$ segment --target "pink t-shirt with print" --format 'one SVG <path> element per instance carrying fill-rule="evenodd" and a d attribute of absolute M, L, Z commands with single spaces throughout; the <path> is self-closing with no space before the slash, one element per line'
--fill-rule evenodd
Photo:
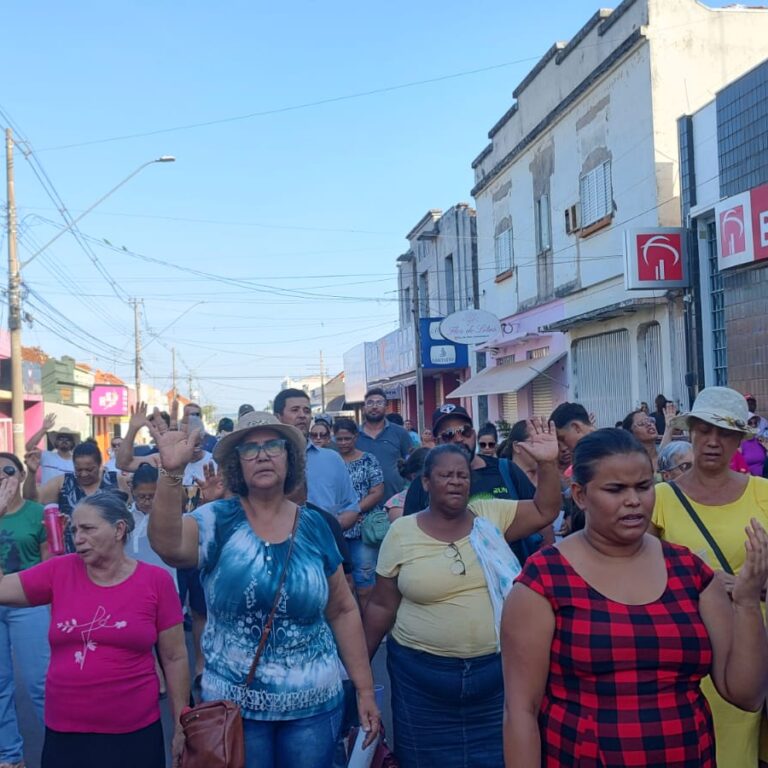
<path fill-rule="evenodd" d="M 80 556 L 73 554 L 50 559 L 18 574 L 30 605 L 51 604 L 50 642 L 51 658 L 46 684 L 45 721 L 48 728 L 62 732 L 126 733 L 144 728 L 160 718 L 158 699 L 159 693 L 152 652 L 159 633 L 183 622 L 180 601 L 171 577 L 161 568 L 138 561 L 132 575 L 117 585 L 106 587 L 91 582 Z"/>

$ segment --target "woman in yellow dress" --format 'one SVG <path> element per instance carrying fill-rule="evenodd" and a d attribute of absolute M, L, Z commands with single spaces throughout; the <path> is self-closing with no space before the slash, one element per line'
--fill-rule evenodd
<path fill-rule="evenodd" d="M 730 595 L 736 574 L 745 561 L 744 531 L 753 516 L 764 526 L 768 525 L 768 480 L 732 471 L 729 465 L 743 438 L 750 435 L 746 402 L 740 393 L 726 387 L 709 387 L 701 391 L 690 412 L 675 417 L 673 426 L 690 432 L 693 451 L 693 467 L 674 481 L 657 485 L 652 525 L 662 539 L 686 546 L 712 567 Z M 746 712 L 729 704 L 718 695 L 710 679 L 706 678 L 701 685 L 712 710 L 716 736 L 717 764 L 729 768 L 755 768 L 758 764 L 762 712 Z"/>

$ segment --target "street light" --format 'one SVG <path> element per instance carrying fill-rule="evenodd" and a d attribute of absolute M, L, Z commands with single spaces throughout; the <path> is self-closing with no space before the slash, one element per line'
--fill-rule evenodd
<path fill-rule="evenodd" d="M 16 237 L 17 232 L 13 164 L 13 135 L 11 129 L 6 129 L 7 206 L 8 260 L 9 276 L 8 291 L 9 313 L 8 324 L 10 337 L 11 369 L 11 407 L 14 453 L 18 456 L 23 456 L 25 450 L 22 354 L 21 333 L 21 268 L 25 267 L 61 236 L 74 228 L 76 224 L 101 203 L 145 168 L 151 164 L 175 162 L 175 156 L 165 155 L 144 163 L 90 206 L 20 265 L 18 260 Z"/>

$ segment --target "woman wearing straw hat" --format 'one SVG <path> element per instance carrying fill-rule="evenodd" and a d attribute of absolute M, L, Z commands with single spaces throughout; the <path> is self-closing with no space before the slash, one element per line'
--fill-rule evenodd
<path fill-rule="evenodd" d="M 726 387 L 709 387 L 700 392 L 690 412 L 674 417 L 672 426 L 689 431 L 693 450 L 693 466 L 673 482 L 658 485 L 652 523 L 661 539 L 687 546 L 713 568 L 729 594 L 734 586 L 735 575 L 745 562 L 744 531 L 753 517 L 768 528 L 768 480 L 733 471 L 729 465 L 742 440 L 752 434 L 746 402 L 740 393 Z M 717 764 L 733 768 L 757 766 L 760 735 L 761 712 L 745 712 L 729 704 L 717 694 L 710 678 L 706 678 L 701 685 L 712 709 L 716 735 Z"/>
<path fill-rule="evenodd" d="M 162 463 L 149 529 L 152 546 L 168 564 L 177 567 L 199 567 L 208 606 L 208 621 L 202 640 L 205 662 L 202 684 L 202 700 L 230 699 L 239 705 L 244 719 L 246 765 L 268 768 L 325 768 L 330 765 L 342 716 L 342 688 L 338 654 L 356 688 L 359 719 L 371 742 L 378 732 L 379 720 L 359 612 L 344 577 L 340 555 L 327 524 L 316 510 L 295 505 L 287 497 L 304 478 L 305 438 L 297 428 L 279 423 L 273 414 L 251 411 L 240 418 L 235 430 L 221 439 L 213 452 L 231 496 L 205 505 L 182 517 L 182 474 L 200 435 L 175 432 L 155 435 Z M 244 685 L 259 642 L 265 633 L 268 638 L 250 685 Z M 272 608 L 276 606 L 271 632 L 266 629 Z"/>

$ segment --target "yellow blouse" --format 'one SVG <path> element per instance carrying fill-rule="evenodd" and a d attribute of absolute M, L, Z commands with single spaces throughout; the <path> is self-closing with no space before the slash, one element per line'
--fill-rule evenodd
<path fill-rule="evenodd" d="M 419 528 L 415 514 L 395 520 L 380 547 L 376 571 L 380 576 L 397 579 L 398 590 L 403 594 L 391 635 L 399 644 L 439 656 L 469 658 L 495 653 L 498 647 L 492 607 L 482 567 L 467 536 L 453 542 L 466 572 L 455 574 L 456 551 L 446 543 L 433 538 Z M 476 515 L 489 519 L 503 533 L 514 520 L 518 502 L 506 500 L 481 500 L 471 502 L 470 508 Z"/>

